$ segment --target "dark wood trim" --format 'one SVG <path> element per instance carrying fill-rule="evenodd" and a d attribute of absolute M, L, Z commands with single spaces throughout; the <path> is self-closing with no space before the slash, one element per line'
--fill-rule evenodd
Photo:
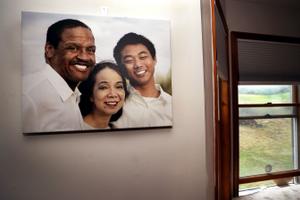
<path fill-rule="evenodd" d="M 223 26 L 218 28 L 224 29 L 224 36 L 227 40 L 225 43 L 226 47 L 225 46 L 227 57 L 229 59 L 228 46 L 228 29 L 227 25 L 219 0 L 212 0 L 213 24 L 213 34 L 214 38 L 213 42 L 214 46 L 214 66 L 215 74 L 214 72 L 215 86 L 215 104 L 216 108 L 215 112 L 216 128 L 216 143 L 215 147 L 216 151 L 216 168 L 215 166 L 216 174 L 216 200 L 231 200 L 232 198 L 232 165 L 231 150 L 232 144 L 231 137 L 231 124 L 230 115 L 231 111 L 230 96 L 230 82 L 229 73 L 224 76 L 219 76 L 219 70 L 217 64 L 217 52 L 221 50 L 217 50 L 217 43 L 218 41 L 216 37 L 217 33 L 216 24 L 216 20 L 221 20 L 217 22 Z M 227 58 L 226 67 L 228 72 L 229 72 L 229 62 Z M 221 16 L 216 19 L 216 15 Z"/>
<path fill-rule="evenodd" d="M 210 0 L 211 4 L 212 32 L 213 63 L 212 69 L 213 75 L 213 81 L 214 85 L 213 89 L 215 94 L 214 97 L 213 101 L 214 107 L 214 122 L 215 126 L 214 129 L 215 139 L 214 144 L 215 148 L 214 155 L 215 161 L 214 165 L 215 177 L 215 200 L 220 200 L 219 199 L 221 195 L 219 191 L 220 191 L 220 175 L 219 168 L 220 164 L 219 157 L 219 140 L 218 136 L 220 131 L 220 125 L 218 119 L 219 114 L 218 103 L 218 85 L 217 64 L 217 50 L 216 39 L 217 41 L 216 34 L 216 24 L 215 7 L 214 0 Z"/>
<path fill-rule="evenodd" d="M 220 16 L 222 23 L 224 29 L 227 35 L 228 35 L 229 30 L 228 27 L 226 20 L 221 4 L 219 0 L 215 0 L 215 6 Z"/>
<path fill-rule="evenodd" d="M 219 156 L 220 140 L 219 136 L 220 132 L 220 123 L 218 119 L 219 114 L 220 116 L 218 104 L 219 98 L 218 93 L 219 95 L 218 86 L 217 63 L 216 61 L 217 57 L 216 32 L 216 22 L 215 9 L 215 5 L 214 0 L 210 0 L 211 4 L 212 29 L 212 33 L 213 63 L 213 67 L 212 65 L 213 71 L 213 78 L 214 88 L 213 86 L 214 93 L 214 97 L 213 101 L 214 107 L 214 122 L 215 126 L 214 129 L 215 139 L 214 144 L 215 148 L 214 155 L 215 163 L 214 167 L 215 175 L 215 199 L 218 200 L 223 196 L 222 188 L 220 186 L 222 182 L 222 178 L 219 178 L 222 176 L 222 172 L 219 171 L 221 160 L 220 162 Z"/>
<path fill-rule="evenodd" d="M 298 137 L 294 138 L 294 140 L 297 140 L 296 142 L 294 141 L 294 144 L 298 144 L 298 152 L 297 150 L 298 156 L 298 162 L 296 163 L 298 166 L 299 169 L 300 167 L 300 106 L 299 106 L 296 108 L 297 112 L 296 110 L 297 115 L 297 119 L 295 123 L 297 124 L 298 129 L 297 131 Z M 293 93 L 293 102 L 298 103 L 300 104 L 299 94 L 300 90 L 300 85 L 293 85 L 292 91 Z M 300 176 L 295 179 L 296 183 L 300 184 Z"/>
<path fill-rule="evenodd" d="M 296 85 L 293 85 L 292 88 L 293 98 L 293 102 L 299 106 L 300 105 L 299 98 L 298 88 L 300 88 Z"/>
<path fill-rule="evenodd" d="M 247 183 L 263 181 L 275 179 L 282 178 L 291 177 L 300 176 L 300 171 L 299 169 L 297 170 L 292 170 L 277 172 L 270 173 L 257 175 L 251 176 L 247 176 L 239 178 L 239 184 L 243 184 Z"/>
<path fill-rule="evenodd" d="M 231 86 L 231 90 L 232 112 L 232 119 L 231 117 L 232 123 L 231 122 L 232 128 L 232 142 L 233 140 L 232 149 L 232 157 L 233 161 L 232 165 L 233 187 L 233 196 L 236 197 L 238 196 L 239 188 L 239 125 L 238 127 L 239 121 L 238 99 L 238 84 L 239 78 L 238 61 L 238 57 L 237 36 L 236 32 L 231 32 L 230 38 L 231 46 L 231 67 L 230 72 Z"/>
<path fill-rule="evenodd" d="M 220 196 L 219 200 L 232 199 L 232 179 L 233 181 L 231 174 L 232 170 L 231 148 L 232 144 L 230 134 L 231 136 L 230 123 L 230 99 L 229 80 L 220 80 L 219 86 L 220 92 L 220 120 L 219 125 L 220 125 L 218 134 L 217 139 L 218 137 L 218 158 L 219 166 L 218 164 L 219 178 Z"/>

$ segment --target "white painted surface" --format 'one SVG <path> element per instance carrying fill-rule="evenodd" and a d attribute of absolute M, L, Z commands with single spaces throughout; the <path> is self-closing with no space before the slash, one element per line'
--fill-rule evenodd
<path fill-rule="evenodd" d="M 2 115 L 0 122 L 1 131 L 0 136 L 0 199 L 7 200 L 69 200 L 91 200 L 95 199 L 108 200 L 145 200 L 149 199 L 162 200 L 209 200 L 212 194 L 208 194 L 207 186 L 212 182 L 211 166 L 207 166 L 206 160 L 213 159 L 213 155 L 206 155 L 206 144 L 204 110 L 204 99 L 201 28 L 200 1 L 196 0 L 151 0 L 130 0 L 126 1 L 112 0 L 75 0 L 53 0 L 49 1 L 35 0 L 1 0 L 0 5 L 0 36 L 1 40 L 0 51 L 1 64 L 0 82 L 1 100 L 0 111 Z M 21 131 L 21 106 L 20 102 L 21 84 L 21 11 L 34 11 L 59 13 L 100 15 L 101 6 L 108 6 L 108 16 L 122 16 L 161 19 L 171 20 L 171 31 L 173 87 L 173 103 L 174 127 L 170 129 L 143 130 L 108 133 L 69 134 L 41 136 L 22 136 Z"/>

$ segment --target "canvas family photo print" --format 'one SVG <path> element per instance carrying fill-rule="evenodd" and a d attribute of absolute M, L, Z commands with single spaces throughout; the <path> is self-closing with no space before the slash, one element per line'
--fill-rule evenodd
<path fill-rule="evenodd" d="M 30 12 L 22 12 L 22 105 L 23 133 L 67 132 L 78 131 L 163 127 L 172 127 L 172 98 L 170 26 L 169 21 L 163 20 L 141 19 L 57 14 Z"/>

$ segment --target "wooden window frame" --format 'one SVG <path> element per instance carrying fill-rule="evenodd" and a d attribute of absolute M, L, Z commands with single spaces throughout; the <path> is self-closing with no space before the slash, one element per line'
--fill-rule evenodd
<path fill-rule="evenodd" d="M 270 35 L 240 32 L 231 32 L 230 36 L 231 48 L 231 64 L 230 71 L 231 83 L 231 87 L 230 94 L 231 92 L 232 110 L 232 131 L 233 145 L 232 149 L 233 167 L 233 196 L 238 196 L 239 188 L 239 184 L 261 181 L 289 177 L 295 177 L 300 176 L 300 169 L 277 172 L 265 174 L 261 174 L 253 176 L 249 176 L 240 178 L 239 175 L 239 129 L 238 100 L 238 89 L 239 79 L 238 75 L 239 70 L 238 57 L 238 45 L 237 43 L 238 39 L 242 39 L 268 41 L 276 42 L 295 43 L 300 43 L 300 38 L 286 37 Z M 299 124 L 299 108 L 298 99 L 294 102 L 298 102 L 296 104 L 298 112 L 298 136 L 299 138 L 299 133 L 300 129 Z"/>
<path fill-rule="evenodd" d="M 239 108 L 244 107 L 295 107 L 296 111 L 296 114 L 292 115 L 279 115 L 259 116 L 255 116 L 239 117 L 239 119 L 266 119 L 287 118 L 299 118 L 298 114 L 299 108 L 300 103 L 297 103 L 298 92 L 298 86 L 294 85 L 292 85 L 292 102 L 290 103 L 276 103 L 256 104 L 239 104 L 238 106 Z M 300 169 L 295 169 L 293 170 L 285 170 L 271 173 L 259 174 L 241 177 L 239 177 L 239 184 L 251 183 L 254 182 L 270 180 L 281 178 L 300 175 L 299 174 Z M 298 135 L 299 138 L 299 132 L 297 135 Z"/>

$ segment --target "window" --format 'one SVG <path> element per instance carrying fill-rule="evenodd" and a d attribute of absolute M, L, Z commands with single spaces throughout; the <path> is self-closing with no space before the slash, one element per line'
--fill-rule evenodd
<path fill-rule="evenodd" d="M 266 177 L 262 180 L 269 180 L 274 178 L 269 174 L 276 173 L 287 172 L 298 169 L 298 141 L 299 135 L 297 129 L 297 114 L 298 110 L 296 86 L 288 85 L 238 85 L 238 93 L 239 133 L 239 190 L 247 189 L 255 187 L 272 185 L 276 184 L 272 181 L 257 182 L 258 179 L 252 177 Z"/>

